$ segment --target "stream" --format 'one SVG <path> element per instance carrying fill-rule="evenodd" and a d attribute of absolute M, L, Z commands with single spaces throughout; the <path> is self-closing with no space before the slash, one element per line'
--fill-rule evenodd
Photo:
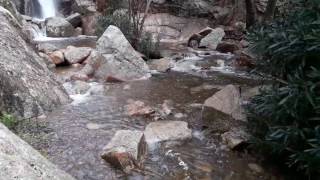
<path fill-rule="evenodd" d="M 209 179 L 222 180 L 237 179 L 235 180 L 271 179 L 275 177 L 267 173 L 257 173 L 249 169 L 248 164 L 256 162 L 255 158 L 244 152 L 230 151 L 221 141 L 219 132 L 210 128 L 202 118 L 202 105 L 205 100 L 219 90 L 219 87 L 231 84 L 240 85 L 245 88 L 256 86 L 260 82 L 240 73 L 225 71 L 218 70 L 190 70 L 183 72 L 156 73 L 150 79 L 123 83 L 101 83 L 93 81 L 76 87 L 74 82 L 68 82 L 64 84 L 73 100 L 70 104 L 63 106 L 51 113 L 44 119 L 48 133 L 45 146 L 41 146 L 41 151 L 46 155 L 48 159 L 79 180 L 143 179 L 170 179 L 175 180 L 186 179 L 205 180 Z M 143 169 L 134 171 L 128 175 L 114 168 L 100 157 L 103 147 L 109 142 L 117 130 L 144 130 L 147 124 L 156 120 L 150 117 L 134 116 L 128 116 L 125 107 L 131 99 L 135 101 L 139 100 L 152 107 L 160 107 L 166 101 L 173 101 L 173 113 L 162 120 L 175 120 L 186 121 L 193 132 L 193 136 L 191 140 L 172 148 L 160 147 L 153 151 L 148 153 Z M 62 78 L 77 69 L 62 67 L 56 70 L 56 74 Z M 201 60 L 187 57 L 186 61 L 196 61 L 202 65 L 215 61 L 214 56 L 209 56 Z M 221 116 L 212 117 L 213 122 Z"/>

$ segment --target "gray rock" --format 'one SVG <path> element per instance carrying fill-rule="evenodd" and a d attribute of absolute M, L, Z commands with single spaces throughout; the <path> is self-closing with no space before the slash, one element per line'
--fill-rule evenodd
<path fill-rule="evenodd" d="M 46 159 L 38 152 L 29 145 L 7 129 L 5 126 L 0 123 L 0 179 L 7 180 L 23 179 L 26 180 L 44 179 L 53 180 L 75 180 L 70 175 L 59 169 L 54 165 Z"/>
<path fill-rule="evenodd" d="M 82 63 L 90 54 L 92 49 L 87 47 L 80 47 L 68 46 L 66 50 L 64 51 L 64 55 L 67 62 L 70 64 Z"/>
<path fill-rule="evenodd" d="M 46 28 L 47 36 L 50 37 L 70 37 L 74 35 L 74 28 L 66 19 L 59 17 L 53 17 L 46 19 Z"/>
<path fill-rule="evenodd" d="M 101 79 L 106 79 L 109 77 L 114 77 L 121 80 L 126 81 L 135 80 L 148 77 L 150 77 L 149 68 L 145 62 L 133 48 L 120 30 L 120 29 L 114 26 L 109 26 L 107 29 L 97 42 L 97 49 L 99 53 L 101 53 L 104 59 L 100 67 L 96 70 L 95 76 Z"/>
<path fill-rule="evenodd" d="M 0 7 L 0 20 L 1 24 L 0 31 L 0 91 L 0 109 L 9 113 L 12 113 L 18 116 L 27 118 L 28 117 L 33 117 L 55 108 L 62 104 L 67 103 L 69 100 L 68 96 L 62 86 L 58 82 L 55 77 L 48 69 L 46 65 L 40 57 L 35 53 L 31 47 L 29 47 L 21 36 L 21 29 L 16 25 L 16 21 L 9 12 Z"/>
<path fill-rule="evenodd" d="M 143 132 L 139 131 L 124 130 L 120 130 L 116 132 L 116 133 L 109 143 L 103 148 L 103 152 L 101 157 L 112 165 L 126 172 L 127 172 L 134 168 L 138 163 L 140 161 L 143 159 L 146 152 L 146 146 L 144 143 L 144 139 Z"/>
<path fill-rule="evenodd" d="M 210 33 L 202 39 L 201 39 L 200 43 L 200 47 L 207 47 L 207 48 L 215 50 L 220 42 L 222 41 L 222 39 L 225 35 L 225 33 L 223 29 L 221 28 L 215 28 L 217 29 L 213 29 L 211 33 Z"/>
<path fill-rule="evenodd" d="M 204 104 L 205 107 L 214 108 L 214 109 L 222 112 L 231 116 L 235 119 L 237 120 L 241 120 L 245 121 L 246 119 L 243 108 L 242 109 L 241 102 L 239 88 L 233 85 L 229 85 L 219 91 L 211 97 L 206 100 Z"/>
<path fill-rule="evenodd" d="M 152 150 L 159 144 L 165 143 L 165 146 L 171 147 L 169 146 L 177 145 L 182 143 L 186 140 L 192 138 L 192 130 L 188 128 L 188 124 L 187 122 L 179 121 L 159 121 L 157 122 L 153 122 L 147 125 L 144 133 L 145 137 L 146 144 L 148 145 L 149 150 Z"/>
<path fill-rule="evenodd" d="M 65 19 L 68 21 L 74 28 L 75 26 L 75 28 L 80 26 L 81 24 L 81 14 L 77 13 L 73 13 L 75 14 L 72 14 Z"/>

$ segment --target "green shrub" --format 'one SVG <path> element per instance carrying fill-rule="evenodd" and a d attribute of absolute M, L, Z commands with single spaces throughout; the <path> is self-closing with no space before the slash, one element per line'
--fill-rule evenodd
<path fill-rule="evenodd" d="M 6 126 L 7 128 L 11 129 L 11 130 L 15 128 L 17 124 L 17 121 L 12 115 L 5 113 L 4 112 L 0 118 L 0 122 Z"/>
<path fill-rule="evenodd" d="M 252 50 L 258 55 L 257 64 L 259 73 L 275 77 L 272 85 L 270 88 L 262 90 L 260 95 L 253 97 L 248 107 L 248 126 L 253 136 L 252 147 L 268 157 L 268 159 L 274 159 L 279 164 L 284 163 L 287 167 L 298 170 L 295 172 L 304 172 L 310 179 L 319 177 L 320 171 L 320 13 L 318 4 L 303 4 L 298 11 L 292 12 L 283 19 L 278 19 L 268 26 L 263 26 L 254 30 L 249 35 L 249 39 L 253 46 Z"/>

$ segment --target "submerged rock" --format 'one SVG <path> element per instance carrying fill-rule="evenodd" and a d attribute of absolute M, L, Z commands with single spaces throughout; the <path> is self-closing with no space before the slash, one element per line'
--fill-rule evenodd
<path fill-rule="evenodd" d="M 75 180 L 70 175 L 59 169 L 54 165 L 46 159 L 38 152 L 29 145 L 7 129 L 5 126 L 0 123 L 0 179 L 6 180 L 21 179 L 35 180 L 38 179 L 63 180 Z"/>
<path fill-rule="evenodd" d="M 141 101 L 130 101 L 128 105 L 126 105 L 127 114 L 130 116 L 146 116 L 150 115 L 155 112 L 155 110 L 149 106 L 145 105 L 145 103 Z"/>
<path fill-rule="evenodd" d="M 148 77 L 150 77 L 149 68 L 145 62 L 133 48 L 120 30 L 120 29 L 114 26 L 109 26 L 97 43 L 97 49 L 99 53 L 101 53 L 104 58 L 96 72 L 94 75 L 101 79 L 105 79 L 110 76 L 126 81 L 135 80 Z"/>
<path fill-rule="evenodd" d="M 145 137 L 145 140 L 148 146 L 149 150 L 153 150 L 156 145 L 160 143 L 165 143 L 165 146 L 169 146 L 178 145 L 182 143 L 186 140 L 192 138 L 192 130 L 188 128 L 188 123 L 183 121 L 160 121 L 156 122 L 153 122 L 147 125 L 144 133 Z"/>
<path fill-rule="evenodd" d="M 241 120 L 245 121 L 246 117 L 243 111 L 243 109 L 241 105 L 241 100 L 240 95 L 239 88 L 233 85 L 229 85 L 219 91 L 211 97 L 206 100 L 204 104 L 205 107 L 214 108 L 214 109 L 222 112 L 231 116 L 235 119 L 237 120 Z"/>
<path fill-rule="evenodd" d="M 22 33 L 20 27 L 15 23 L 16 21 L 11 14 L 0 6 L 0 23 L 1 21 L 0 33 L 0 109 L 9 113 L 12 113 L 18 116 L 26 118 L 33 117 L 48 111 L 52 110 L 60 105 L 68 102 L 69 100 L 68 96 L 63 88 L 56 79 L 56 78 L 49 70 L 43 60 L 35 53 L 31 47 L 29 47 L 21 36 Z"/>
<path fill-rule="evenodd" d="M 144 139 L 143 132 L 139 131 L 124 130 L 120 130 L 116 132 L 116 133 L 109 143 L 104 147 L 101 157 L 109 163 L 117 168 L 121 169 L 125 172 L 129 172 L 137 166 L 138 166 L 139 162 L 142 161 L 146 152 L 146 146 L 144 143 Z"/>

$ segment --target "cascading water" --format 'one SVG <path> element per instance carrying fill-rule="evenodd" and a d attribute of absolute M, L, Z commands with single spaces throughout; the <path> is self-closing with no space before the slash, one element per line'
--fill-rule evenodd
<path fill-rule="evenodd" d="M 54 17 L 56 14 L 56 9 L 55 0 L 38 0 L 39 3 L 41 7 L 41 18 L 44 19 L 50 17 Z"/>
<path fill-rule="evenodd" d="M 40 9 L 38 9 L 40 15 L 41 16 L 36 18 L 39 18 L 41 23 L 40 28 L 34 28 L 34 40 L 36 40 L 47 39 L 46 34 L 46 28 L 44 22 L 45 19 L 50 17 L 54 17 L 56 14 L 56 5 L 55 0 L 37 0 L 39 5 L 40 5 Z"/>

